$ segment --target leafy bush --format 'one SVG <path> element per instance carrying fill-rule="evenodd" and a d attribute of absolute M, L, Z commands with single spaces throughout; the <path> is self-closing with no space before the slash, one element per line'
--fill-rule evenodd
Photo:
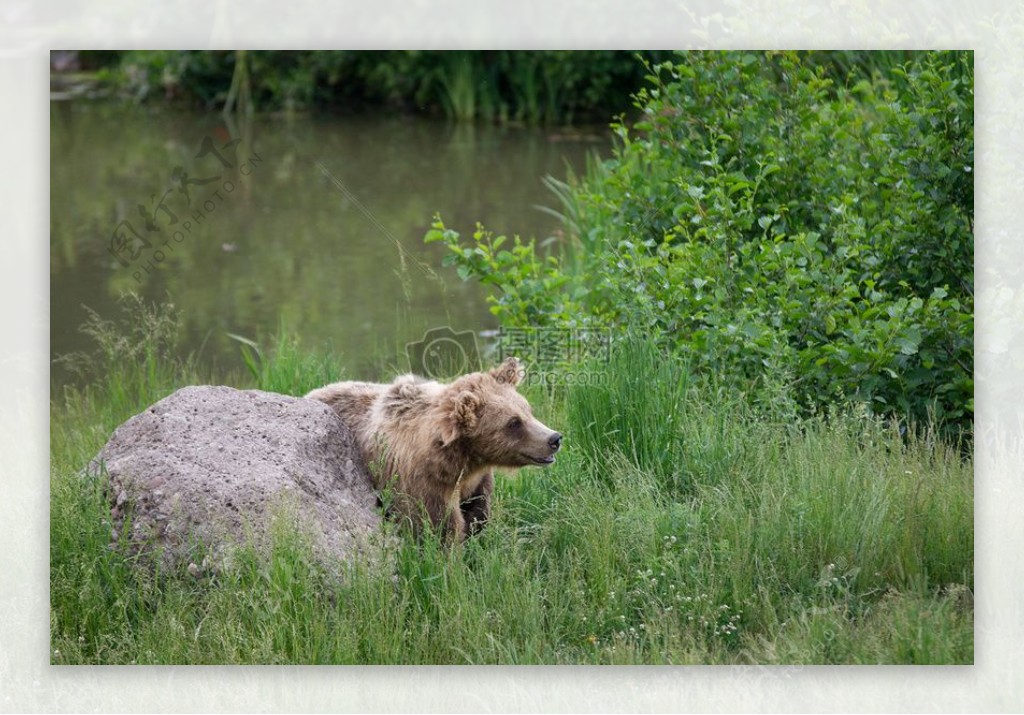
<path fill-rule="evenodd" d="M 463 277 L 474 276 L 499 288 L 495 311 L 506 325 L 587 320 L 656 336 L 692 361 L 693 366 L 737 385 L 788 383 L 790 393 L 804 409 L 854 399 L 881 411 L 923 420 L 934 418 L 951 429 L 969 428 L 973 411 L 973 66 L 969 52 L 918 53 L 907 63 L 842 86 L 830 79 L 837 69 L 794 53 L 714 53 L 689 53 L 651 68 L 650 85 L 635 97 L 643 118 L 634 125 L 612 124 L 620 143 L 611 159 L 559 191 L 572 240 L 571 259 L 548 257 L 541 279 L 522 280 L 523 263 L 490 259 L 487 244 L 501 241 L 480 229 L 467 247 L 454 232 L 427 234 L 444 240 Z M 529 266 L 542 264 L 531 245 L 516 241 Z"/>
<path fill-rule="evenodd" d="M 534 241 L 524 242 L 516 235 L 508 246 L 508 237 L 495 235 L 478 224 L 470 246 L 463 246 L 456 231 L 446 228 L 440 216 L 435 216 L 431 229 L 425 236 L 425 243 L 442 242 L 448 250 L 442 262 L 446 266 L 456 266 L 458 276 L 464 280 L 475 277 L 485 284 L 497 287 L 500 293 L 488 295 L 492 313 L 504 324 L 513 326 L 573 325 L 586 290 L 579 281 L 562 271 L 557 257 L 538 255 Z"/>

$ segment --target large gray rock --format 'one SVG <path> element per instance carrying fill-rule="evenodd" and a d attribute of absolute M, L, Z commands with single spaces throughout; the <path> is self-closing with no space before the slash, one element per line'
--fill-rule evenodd
<path fill-rule="evenodd" d="M 329 559 L 345 559 L 374 545 L 381 523 L 371 479 L 358 458 L 351 432 L 332 410 L 321 402 L 254 390 L 243 391 L 221 386 L 196 386 L 181 389 L 119 426 L 87 471 L 107 478 L 115 536 L 130 539 L 132 549 L 157 545 L 169 560 L 197 560 L 197 543 L 217 563 L 230 554 L 232 545 L 246 541 L 264 544 L 272 523 L 294 524 L 311 539 L 316 553 Z M 129 533 L 120 534 L 129 515 Z"/>

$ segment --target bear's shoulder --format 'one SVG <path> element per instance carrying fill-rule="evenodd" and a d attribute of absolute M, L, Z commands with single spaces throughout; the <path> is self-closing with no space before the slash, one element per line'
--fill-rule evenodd
<path fill-rule="evenodd" d="M 424 412 L 441 394 L 446 386 L 441 383 L 423 378 L 412 374 L 398 376 L 387 388 L 381 398 L 381 406 L 385 415 L 389 417 L 410 417 L 416 414 Z"/>

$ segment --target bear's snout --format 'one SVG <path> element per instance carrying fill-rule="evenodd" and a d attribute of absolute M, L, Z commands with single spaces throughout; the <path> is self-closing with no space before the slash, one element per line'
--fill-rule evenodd
<path fill-rule="evenodd" d="M 560 433 L 555 432 L 549 437 L 548 442 L 548 446 L 551 448 L 552 452 L 557 452 L 560 448 L 562 437 Z"/>

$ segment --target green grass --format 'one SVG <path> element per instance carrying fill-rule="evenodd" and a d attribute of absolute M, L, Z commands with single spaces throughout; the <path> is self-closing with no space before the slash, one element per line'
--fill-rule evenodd
<path fill-rule="evenodd" d="M 51 660 L 55 663 L 973 663 L 973 466 L 958 450 L 920 429 L 903 438 L 895 428 L 852 411 L 797 422 L 754 411 L 741 398 L 687 373 L 641 341 L 622 346 L 609 364 L 589 366 L 608 373 L 603 385 L 528 392 L 539 418 L 566 433 L 566 448 L 555 466 L 499 479 L 492 522 L 482 534 L 451 554 L 434 541 L 403 541 L 382 564 L 349 563 L 338 576 L 322 568 L 285 517 L 279 519 L 272 553 L 243 549 L 229 570 L 198 580 L 182 571 L 155 571 L 109 549 L 109 518 L 100 488 L 77 474 L 120 422 L 181 385 L 210 381 L 192 366 L 175 364 L 153 350 L 150 360 L 100 362 L 102 375 L 90 387 L 58 393 L 51 409 Z M 253 359 L 253 374 L 227 377 L 228 384 L 299 394 L 337 374 L 327 358 L 306 355 L 284 339 L 276 349 Z"/>

